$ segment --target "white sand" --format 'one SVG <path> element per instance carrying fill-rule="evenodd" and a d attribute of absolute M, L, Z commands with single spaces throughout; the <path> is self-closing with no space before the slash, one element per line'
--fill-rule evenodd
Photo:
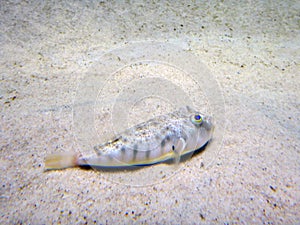
<path fill-rule="evenodd" d="M 0 91 L 1 113 L 1 139 L 0 166 L 1 170 L 0 205 L 0 224 L 201 224 L 300 224 L 299 204 L 300 200 L 300 129 L 299 24 L 299 4 L 295 1 L 258 2 L 202 3 L 143 3 L 69 2 L 13 1 L 1 1 L 0 6 L 1 76 Z M 224 98 L 224 124 L 217 123 L 216 132 L 222 130 L 223 143 L 219 139 L 203 153 L 192 158 L 177 168 L 165 165 L 151 166 L 135 172 L 109 172 L 77 169 L 43 172 L 43 161 L 47 154 L 65 151 L 90 152 L 94 141 L 102 141 L 111 134 L 111 98 L 118 96 L 118 89 L 125 79 L 133 74 L 145 76 L 160 72 L 164 79 L 174 83 L 205 111 L 210 111 L 211 101 L 206 99 L 206 104 L 197 101 L 202 95 L 188 75 L 180 75 L 180 71 L 170 67 L 160 65 L 155 68 L 139 65 L 123 69 L 119 67 L 118 60 L 113 58 L 110 65 L 120 69 L 120 73 L 110 74 L 93 69 L 101 68 L 104 53 L 112 49 L 121 48 L 136 41 L 157 41 L 174 44 L 192 54 L 208 68 L 219 85 Z M 136 103 L 135 107 L 144 112 L 147 118 L 171 109 L 174 102 L 167 99 L 150 98 Z M 140 113 L 132 111 L 127 112 L 129 125 L 144 119 Z M 157 179 L 155 184 L 145 185 L 150 179 Z M 108 75 L 116 80 L 108 81 L 103 78 Z M 106 98 L 108 106 L 99 106 Z M 126 93 L 139 90 L 130 87 Z M 132 53 L 133 58 L 142 52 Z M 207 87 L 202 87 L 202 91 L 207 92 Z M 90 111 L 91 104 L 96 111 Z M 101 92 L 103 86 L 107 91 Z"/>

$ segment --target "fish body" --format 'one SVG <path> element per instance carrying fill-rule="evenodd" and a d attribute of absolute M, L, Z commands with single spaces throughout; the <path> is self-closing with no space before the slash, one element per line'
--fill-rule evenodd
<path fill-rule="evenodd" d="M 52 155 L 46 158 L 45 165 L 46 169 L 60 169 L 68 167 L 89 165 L 99 167 L 116 167 L 153 164 L 165 161 L 174 158 L 178 163 L 181 156 L 194 151 L 205 145 L 212 137 L 214 125 L 210 116 L 206 116 L 194 110 L 190 106 L 185 106 L 174 112 L 158 116 L 128 129 L 116 136 L 112 140 L 94 147 L 96 154 L 89 156 L 83 156 L 76 154 L 66 154 Z"/>

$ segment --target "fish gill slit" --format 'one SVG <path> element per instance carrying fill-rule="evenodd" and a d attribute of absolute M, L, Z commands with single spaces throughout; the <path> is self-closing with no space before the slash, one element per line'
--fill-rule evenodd
<path fill-rule="evenodd" d="M 172 151 L 175 151 L 175 147 L 176 146 L 172 145 Z"/>

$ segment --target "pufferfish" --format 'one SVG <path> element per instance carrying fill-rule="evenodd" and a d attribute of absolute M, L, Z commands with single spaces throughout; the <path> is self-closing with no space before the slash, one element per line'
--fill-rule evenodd
<path fill-rule="evenodd" d="M 160 163 L 174 159 L 177 164 L 180 160 L 181 156 L 191 153 L 202 147 L 211 140 L 214 128 L 212 121 L 212 117 L 201 114 L 187 105 L 174 112 L 158 116 L 127 129 L 123 132 L 115 136 L 112 140 L 94 147 L 95 154 L 86 157 L 76 153 L 64 153 L 51 155 L 45 158 L 45 169 L 48 170 L 80 166 L 101 167 L 122 167 L 127 166 L 150 165 Z"/>

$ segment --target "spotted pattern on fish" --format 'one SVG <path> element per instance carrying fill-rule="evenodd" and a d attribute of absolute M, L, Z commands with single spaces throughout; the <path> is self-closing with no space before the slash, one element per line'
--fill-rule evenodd
<path fill-rule="evenodd" d="M 198 149 L 212 138 L 213 125 L 211 121 L 211 117 L 202 115 L 191 108 L 187 106 L 182 108 L 179 110 L 165 115 L 159 116 L 128 129 L 109 142 L 96 146 L 95 149 L 99 157 L 89 157 L 79 159 L 79 163 L 84 163 L 84 161 L 89 163 L 101 166 L 138 165 L 141 164 L 151 164 L 174 157 L 174 152 L 178 152 L 180 155 Z M 196 115 L 200 115 L 202 121 L 198 123 L 192 120 Z M 180 137 L 184 144 L 184 146 L 178 146 Z M 106 156 L 110 156 L 114 160 L 106 160 Z"/>
<path fill-rule="evenodd" d="M 118 135 L 110 141 L 93 147 L 97 155 L 85 156 L 68 157 L 68 163 L 63 162 L 64 158 L 60 158 L 61 162 L 57 162 L 59 157 L 49 157 L 48 162 L 46 159 L 46 168 L 52 169 L 58 167 L 78 166 L 87 165 L 105 167 L 152 164 L 160 162 L 183 155 L 198 149 L 207 143 L 212 137 L 214 127 L 211 116 L 206 116 L 196 111 L 187 105 L 174 112 L 155 117 L 145 122 L 128 129 Z"/>

